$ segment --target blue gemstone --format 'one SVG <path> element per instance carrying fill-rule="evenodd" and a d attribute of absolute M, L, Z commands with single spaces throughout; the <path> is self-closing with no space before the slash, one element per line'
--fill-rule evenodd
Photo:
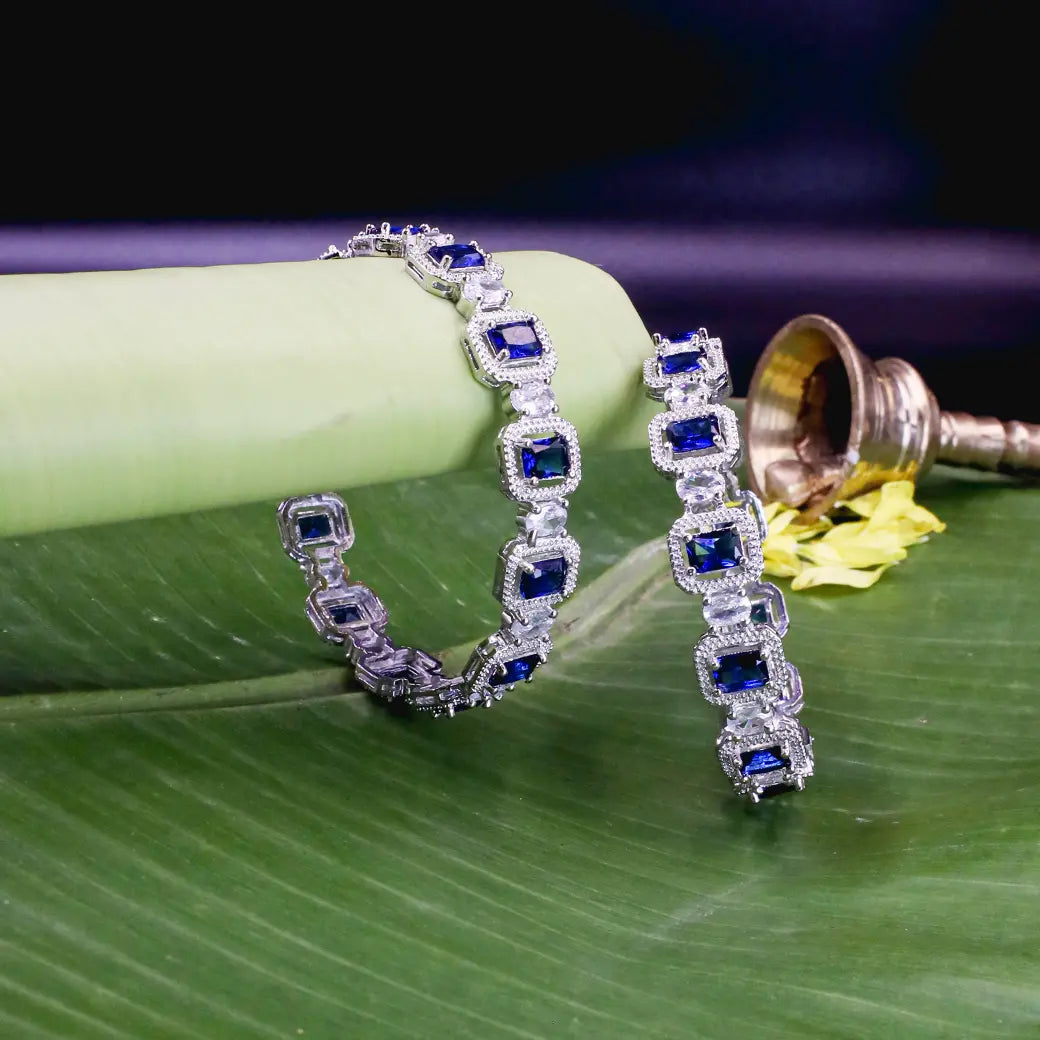
<path fill-rule="evenodd" d="M 686 539 L 686 550 L 691 567 L 700 575 L 732 568 L 743 563 L 743 553 L 739 532 L 735 526 L 729 526 L 714 531 L 693 535 Z"/>
<path fill-rule="evenodd" d="M 790 792 L 794 792 L 798 790 L 797 785 L 785 783 L 777 783 L 764 788 L 758 796 L 760 800 L 777 796 L 778 795 Z"/>
<path fill-rule="evenodd" d="M 487 331 L 487 338 L 495 354 L 506 351 L 510 359 L 524 359 L 540 357 L 544 350 L 535 330 L 533 321 L 517 321 L 494 326 Z"/>
<path fill-rule="evenodd" d="M 332 533 L 331 521 L 326 514 L 314 514 L 298 518 L 297 524 L 301 540 L 312 540 L 327 537 Z"/>
<path fill-rule="evenodd" d="M 697 451 L 716 450 L 716 438 L 719 434 L 718 418 L 714 415 L 705 415 L 670 423 L 665 426 L 665 436 L 672 446 L 674 454 L 678 455 L 691 453 Z"/>
<path fill-rule="evenodd" d="M 565 440 L 557 434 L 547 437 L 533 440 L 530 446 L 524 446 L 521 450 L 521 460 L 525 478 L 535 477 L 541 480 L 566 476 L 570 467 L 569 452 Z"/>
<path fill-rule="evenodd" d="M 507 685 L 526 680 L 540 664 L 540 658 L 536 655 L 523 656 L 504 663 L 504 674 L 498 671 L 493 671 L 488 681 L 491 686 Z"/>
<path fill-rule="evenodd" d="M 713 675 L 716 687 L 723 693 L 732 694 L 765 686 L 769 679 L 768 666 L 757 650 L 751 650 L 717 657 Z"/>
<path fill-rule="evenodd" d="M 756 624 L 766 624 L 771 622 L 767 605 L 766 600 L 760 600 L 752 604 L 750 616 L 752 622 Z"/>
<path fill-rule="evenodd" d="M 524 599 L 533 599 L 561 592 L 565 584 L 567 573 L 567 563 L 564 557 L 559 557 L 532 562 L 533 572 L 522 572 L 519 584 L 520 597 Z"/>
<path fill-rule="evenodd" d="M 428 251 L 428 255 L 438 264 L 446 257 L 450 258 L 449 269 L 466 268 L 483 268 L 485 263 L 484 258 L 480 251 L 471 245 L 459 243 L 432 246 Z"/>
<path fill-rule="evenodd" d="M 666 337 L 672 344 L 676 344 L 693 341 L 698 335 L 698 330 L 691 330 L 687 331 L 671 334 Z"/>
<path fill-rule="evenodd" d="M 750 776 L 772 771 L 790 766 L 790 761 L 783 756 L 780 745 L 769 747 L 741 753 L 741 775 Z"/>
<path fill-rule="evenodd" d="M 682 373 L 692 373 L 700 370 L 704 355 L 702 349 L 667 355 L 659 358 L 659 366 L 661 375 L 672 375 Z"/>
<path fill-rule="evenodd" d="M 411 229 L 411 225 L 402 225 L 400 226 L 390 225 L 387 233 L 395 235 L 404 233 L 406 229 Z"/>
<path fill-rule="evenodd" d="M 348 623 L 360 621 L 362 618 L 361 610 L 355 605 L 340 605 L 329 608 L 328 612 L 330 617 L 335 625 L 340 626 Z"/>

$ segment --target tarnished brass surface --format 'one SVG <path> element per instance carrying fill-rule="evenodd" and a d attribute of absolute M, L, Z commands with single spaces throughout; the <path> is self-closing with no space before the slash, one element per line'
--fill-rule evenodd
<path fill-rule="evenodd" d="M 859 494 L 894 479 L 918 479 L 937 458 L 947 463 L 1025 474 L 1040 473 L 1040 426 L 938 411 L 938 404 L 919 373 L 904 360 L 889 358 L 874 362 L 864 356 L 838 324 L 821 315 L 803 315 L 789 322 L 773 337 L 756 365 L 748 396 L 746 436 L 750 483 L 764 501 L 780 501 L 797 508 L 809 520 L 826 512 L 837 499 Z"/>

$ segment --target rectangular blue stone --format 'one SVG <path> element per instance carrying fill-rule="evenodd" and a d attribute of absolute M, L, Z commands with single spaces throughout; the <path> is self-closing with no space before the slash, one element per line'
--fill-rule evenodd
<path fill-rule="evenodd" d="M 519 583 L 520 597 L 526 600 L 538 598 L 562 592 L 566 582 L 567 572 L 567 563 L 564 556 L 536 561 L 531 561 L 532 571 L 522 571 Z"/>
<path fill-rule="evenodd" d="M 704 358 L 704 352 L 698 349 L 690 351 L 666 355 L 659 358 L 659 373 L 666 376 L 699 371 Z"/>
<path fill-rule="evenodd" d="M 325 514 L 312 514 L 297 518 L 297 525 L 301 539 L 305 541 L 320 539 L 331 535 L 332 529 L 330 518 Z"/>
<path fill-rule="evenodd" d="M 430 247 L 428 254 L 437 264 L 441 263 L 445 257 L 449 258 L 448 269 L 472 269 L 484 267 L 485 263 L 484 258 L 479 249 L 467 244 L 453 243 L 454 244 L 436 245 Z"/>
<path fill-rule="evenodd" d="M 542 355 L 543 349 L 531 319 L 500 324 L 492 327 L 486 333 L 489 344 L 496 355 L 504 351 L 513 360 L 536 358 Z"/>
<path fill-rule="evenodd" d="M 739 532 L 736 526 L 728 526 L 717 530 L 691 535 L 686 539 L 686 550 L 690 565 L 699 575 L 732 568 L 743 564 L 743 548 Z"/>
<path fill-rule="evenodd" d="M 719 435 L 718 417 L 711 414 L 672 422 L 666 425 L 664 431 L 665 437 L 671 445 L 675 455 L 689 454 L 695 452 L 718 451 L 716 440 Z"/>
<path fill-rule="evenodd" d="M 536 655 L 528 655 L 503 663 L 504 672 L 493 671 L 488 681 L 490 686 L 498 686 L 507 685 L 526 680 L 540 664 L 540 658 Z"/>
<path fill-rule="evenodd" d="M 525 479 L 534 477 L 540 480 L 564 477 L 568 474 L 570 466 L 569 451 L 565 440 L 557 434 L 543 438 L 533 439 L 530 445 L 524 445 L 521 449 L 521 463 Z"/>
<path fill-rule="evenodd" d="M 358 606 L 350 604 L 345 604 L 341 605 L 336 605 L 328 608 L 328 613 L 333 623 L 338 626 L 362 620 L 362 612 Z"/>
<path fill-rule="evenodd" d="M 769 673 L 767 663 L 757 650 L 749 650 L 721 656 L 717 656 L 713 676 L 716 687 L 723 693 L 732 694 L 763 687 L 769 680 Z"/>
<path fill-rule="evenodd" d="M 740 753 L 741 767 L 741 774 L 745 776 L 751 776 L 772 771 L 790 766 L 790 761 L 783 754 L 779 745 Z"/>

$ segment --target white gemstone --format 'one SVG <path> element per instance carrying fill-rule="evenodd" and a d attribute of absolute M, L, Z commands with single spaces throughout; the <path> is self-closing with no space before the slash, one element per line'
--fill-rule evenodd
<path fill-rule="evenodd" d="M 509 299 L 510 294 L 499 279 L 478 277 L 467 278 L 464 282 L 461 292 L 463 298 L 475 304 L 479 303 L 482 310 L 493 310 L 503 307 Z"/>
<path fill-rule="evenodd" d="M 540 615 L 533 618 L 526 624 L 518 620 L 513 620 L 510 625 L 508 631 L 517 641 L 528 641 L 538 639 L 548 635 L 553 621 L 551 615 Z"/>
<path fill-rule="evenodd" d="M 517 412 L 527 415 L 541 417 L 552 414 L 556 406 L 555 396 L 551 388 L 543 383 L 533 383 L 520 386 L 510 392 L 509 399 L 512 406 Z"/>
<path fill-rule="evenodd" d="M 724 477 L 716 471 L 708 470 L 680 477 L 675 482 L 676 491 L 680 498 L 690 506 L 696 508 L 713 507 L 725 501 L 727 490 Z"/>
<path fill-rule="evenodd" d="M 538 505 L 524 516 L 524 528 L 527 533 L 536 537 L 553 537 L 564 533 L 568 517 L 567 511 L 560 502 L 548 501 Z"/>
<path fill-rule="evenodd" d="M 707 389 L 699 384 L 686 384 L 682 386 L 669 386 L 664 393 L 664 400 L 672 411 L 688 407 L 692 407 L 704 404 L 707 399 Z"/>
<path fill-rule="evenodd" d="M 731 705 L 725 726 L 726 730 L 734 734 L 747 735 L 763 731 L 772 716 L 768 708 L 757 702 Z"/>
<path fill-rule="evenodd" d="M 720 591 L 719 593 L 705 597 L 701 606 L 706 623 L 713 627 L 724 628 L 748 623 L 751 612 L 751 600 L 741 591 Z"/>

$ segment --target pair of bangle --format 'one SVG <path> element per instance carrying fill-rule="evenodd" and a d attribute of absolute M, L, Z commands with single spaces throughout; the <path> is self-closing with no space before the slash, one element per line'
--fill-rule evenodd
<path fill-rule="evenodd" d="M 460 675 L 445 676 L 441 662 L 420 649 L 397 646 L 386 633 L 389 612 L 371 588 L 350 579 L 343 556 L 355 539 L 347 506 L 336 494 L 324 493 L 286 499 L 277 509 L 284 550 L 299 563 L 311 588 L 305 610 L 322 638 L 345 646 L 359 683 L 380 698 L 440 717 L 496 702 L 519 681 L 529 681 L 552 652 L 551 630 L 559 603 L 575 590 L 580 562 L 579 544 L 567 533 L 568 497 L 581 481 L 581 454 L 575 427 L 560 416 L 550 382 L 558 361 L 549 332 L 534 313 L 511 306 L 500 265 L 474 242 L 463 244 L 429 225 L 368 225 L 342 249 L 332 246 L 321 258 L 380 257 L 405 260 L 408 271 L 423 288 L 454 303 L 466 322 L 461 345 L 477 379 L 486 387 L 505 390 L 515 417 L 498 432 L 497 449 L 502 493 L 517 505 L 516 534 L 500 549 L 493 592 L 502 604 L 501 627 L 476 646 Z M 722 401 L 732 390 L 721 342 L 701 330 L 680 336 L 654 338 L 657 354 L 645 362 L 643 374 L 648 394 L 668 406 L 649 423 L 652 462 L 660 473 L 674 479 L 684 510 L 667 535 L 673 576 L 681 589 L 703 596 L 703 612 L 710 629 L 694 647 L 694 665 L 704 697 L 726 711 L 716 746 L 722 767 L 738 792 L 754 801 L 801 787 L 813 771 L 812 739 L 796 717 L 803 703 L 799 671 L 785 660 L 782 641 L 788 622 L 781 590 L 761 581 L 765 522 L 757 496 L 739 488 L 734 472 L 742 453 L 737 417 Z"/>

